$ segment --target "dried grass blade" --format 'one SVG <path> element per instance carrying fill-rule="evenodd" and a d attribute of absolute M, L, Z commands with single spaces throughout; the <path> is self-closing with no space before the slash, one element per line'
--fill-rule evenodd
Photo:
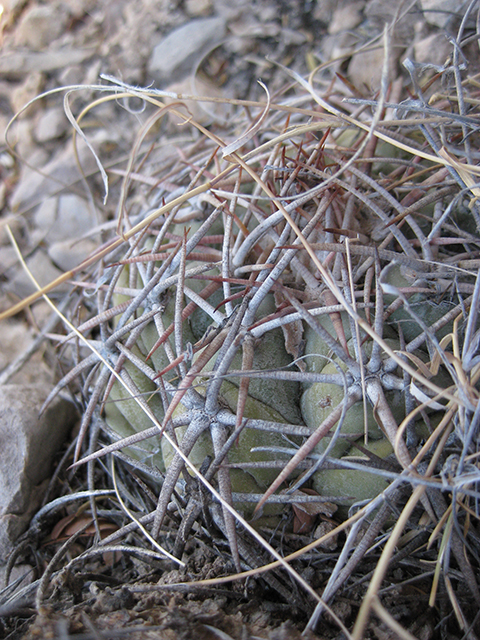
<path fill-rule="evenodd" d="M 248 130 L 233 142 L 223 148 L 222 153 L 223 158 L 228 160 L 230 155 L 236 152 L 240 149 L 256 135 L 260 129 L 270 109 L 271 101 L 270 94 L 265 84 L 260 80 L 258 80 L 258 84 L 265 90 L 267 97 L 267 102 L 262 114 L 255 124 L 251 126 Z"/>

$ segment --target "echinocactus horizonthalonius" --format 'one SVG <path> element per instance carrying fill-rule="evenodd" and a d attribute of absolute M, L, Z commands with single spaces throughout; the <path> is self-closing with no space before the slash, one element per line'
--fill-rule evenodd
<path fill-rule="evenodd" d="M 478 287 L 468 258 L 461 254 L 453 268 L 449 242 L 439 242 L 445 218 L 413 199 L 405 210 L 394 187 L 400 181 L 423 192 L 432 188 L 425 173 L 445 180 L 448 170 L 432 168 L 430 155 L 414 163 L 375 158 L 375 144 L 369 146 L 372 157 L 359 164 L 364 141 L 355 135 L 350 149 L 336 143 L 340 132 L 366 130 L 360 122 L 307 109 L 269 104 L 236 145 L 198 126 L 201 136 L 185 143 L 178 155 L 150 157 L 156 186 L 151 194 L 133 185 L 137 158 L 132 156 L 119 207 L 122 212 L 119 234 L 102 248 L 77 277 L 72 306 L 79 313 L 78 332 L 85 336 L 78 349 L 76 366 L 54 390 L 79 377 L 84 411 L 75 457 L 92 460 L 109 451 L 135 468 L 156 494 L 156 508 L 144 515 L 150 536 L 180 558 L 190 534 L 214 526 L 226 537 L 235 566 L 262 564 L 249 555 L 249 535 L 256 535 L 249 523 L 263 531 L 292 531 L 291 513 L 310 505 L 315 516 L 326 502 L 342 508 L 334 518 L 367 517 L 371 504 L 378 528 L 388 521 L 381 508 L 402 508 L 400 485 L 410 492 L 426 461 L 444 462 L 435 446 L 455 424 L 450 409 L 461 406 L 463 417 L 471 415 L 478 392 L 478 363 L 473 348 L 478 309 L 471 304 Z M 415 498 L 433 520 L 436 513 L 425 494 Z M 475 242 L 450 224 L 448 232 L 462 244 Z M 95 452 L 98 438 L 114 442 Z M 137 198 L 127 215 L 126 204 L 133 193 Z M 406 155 L 419 150 L 402 143 Z M 462 439 L 462 426 L 455 425 L 456 437 Z M 88 452 L 85 437 L 92 425 Z M 146 122 L 141 142 L 149 136 Z"/>

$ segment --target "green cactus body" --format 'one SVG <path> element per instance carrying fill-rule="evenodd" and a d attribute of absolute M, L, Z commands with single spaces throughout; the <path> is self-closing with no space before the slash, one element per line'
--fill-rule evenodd
<path fill-rule="evenodd" d="M 294 424 L 301 424 L 301 415 L 299 405 L 301 386 L 296 382 L 275 380 L 266 376 L 265 378 L 251 378 L 248 391 L 249 396 L 270 407 L 283 416 L 284 421 Z M 255 343 L 252 370 L 276 370 L 287 367 L 291 364 L 291 357 L 285 351 L 285 341 L 281 329 L 276 329 L 267 333 Z M 242 354 L 238 352 L 232 364 L 231 369 L 241 369 Z M 228 378 L 234 385 L 238 385 L 238 379 Z"/>
<path fill-rule="evenodd" d="M 342 400 L 344 396 L 344 387 L 335 384 L 323 383 L 314 383 L 302 395 L 301 405 L 302 415 L 305 423 L 312 431 L 316 430 Z M 365 430 L 364 402 L 356 402 L 346 413 L 341 428 L 341 434 L 354 439 L 364 436 Z M 395 418 L 399 423 L 405 415 L 400 391 L 389 391 L 386 395 Z M 383 434 L 374 417 L 371 405 L 366 401 L 366 418 L 368 437 L 374 440 L 381 438 Z M 336 358 L 323 367 L 322 374 L 338 374 L 340 370 L 345 371 L 346 366 Z M 328 454 L 332 457 L 340 457 L 350 446 L 348 440 L 339 439 Z M 330 442 L 330 438 L 323 438 L 314 449 L 319 453 L 323 453 Z M 394 349 L 398 349 L 399 343 L 387 338 L 386 342 Z M 371 352 L 371 343 L 367 343 L 364 348 L 368 356 Z M 350 340 L 347 345 L 351 354 L 354 348 Z M 334 426 L 330 433 L 334 433 Z"/>
<path fill-rule="evenodd" d="M 196 341 L 201 340 L 207 331 L 212 325 L 212 318 L 202 309 L 197 307 L 190 316 L 189 321 L 190 329 Z M 197 278 L 186 278 L 185 282 L 186 286 L 199 295 L 209 281 Z M 222 303 L 224 296 L 223 289 L 220 288 L 208 298 L 208 303 L 215 308 Z M 213 269 L 208 272 L 208 275 L 215 276 L 221 275 L 218 269 Z M 194 268 L 201 265 L 195 262 L 190 264 L 188 268 Z"/>
<path fill-rule="evenodd" d="M 231 448 L 228 455 L 229 462 L 239 464 L 246 462 L 267 461 L 272 459 L 272 454 L 265 452 L 251 452 L 251 448 L 263 446 L 285 446 L 285 440 L 280 434 L 252 429 L 247 426 L 242 431 L 237 442 Z M 247 397 L 244 414 L 245 418 L 256 419 L 279 422 L 286 422 L 279 413 L 267 405 L 251 397 Z M 213 451 L 210 435 L 207 430 L 199 437 L 188 458 L 199 469 L 207 455 L 212 457 Z M 246 471 L 240 473 L 252 476 L 260 489 L 266 489 L 279 472 L 275 469 L 262 468 L 256 469 L 250 468 Z M 238 396 L 238 387 L 227 381 L 222 385 L 221 396 L 221 402 L 235 412 Z M 166 440 L 162 438 L 162 449 L 165 463 L 167 468 L 171 463 L 176 452 Z M 187 427 L 183 426 L 176 429 L 177 438 L 180 444 Z M 181 404 L 174 411 L 174 416 L 181 416 L 187 409 Z M 243 491 L 241 482 L 232 489 L 238 491 Z M 198 385 L 197 391 L 203 395 L 205 391 L 204 387 Z"/>
<path fill-rule="evenodd" d="M 274 408 L 276 415 L 280 414 L 282 421 L 300 425 L 302 421 L 299 404 L 301 388 L 298 382 L 275 380 L 267 375 L 262 378 L 252 378 L 249 383 L 248 392 L 249 397 L 257 400 L 267 406 Z M 281 329 L 274 329 L 265 334 L 255 342 L 252 369 L 258 371 L 276 370 L 290 366 L 293 358 L 285 351 L 285 339 Z M 268 296 L 259 308 L 258 317 L 264 317 L 275 310 L 273 296 Z M 240 370 L 242 366 L 242 352 L 240 349 L 235 356 L 230 366 L 230 370 Z M 216 358 L 214 357 L 205 365 L 204 370 L 211 371 L 215 364 Z M 233 376 L 225 378 L 237 388 L 239 384 L 239 379 Z M 232 411 L 236 411 L 236 406 L 232 406 Z"/>
<path fill-rule="evenodd" d="M 105 419 L 109 427 L 119 435 L 125 437 L 138 433 L 152 427 L 152 422 L 129 392 L 117 379 L 113 384 L 108 400 L 105 406 Z M 156 384 L 133 364 L 126 359 L 123 367 L 130 377 L 135 386 L 148 403 L 150 408 L 157 419 L 161 423 L 164 416 L 164 409 L 158 393 Z M 165 470 L 161 449 L 158 439 L 154 437 L 143 441 L 134 448 L 126 448 L 123 452 L 139 460 L 150 460 L 161 472 Z M 150 321 L 142 331 L 131 351 L 136 356 L 144 361 L 158 339 L 158 334 L 154 322 Z M 148 364 L 154 373 L 162 370 L 170 363 L 162 345 L 152 355 Z M 163 314 L 165 329 L 172 322 L 174 314 L 174 299 L 171 295 Z M 119 287 L 128 285 L 129 271 L 127 266 L 123 271 L 118 283 Z M 184 323 L 183 343 L 195 341 L 187 324 Z M 166 380 L 174 384 L 176 374 L 173 370 L 164 376 Z M 120 294 L 114 294 L 114 303 L 118 304 L 127 298 Z M 172 334 L 168 339 L 174 349 L 174 339 Z"/>
<path fill-rule="evenodd" d="M 327 469 L 316 472 L 313 479 L 313 487 L 320 495 L 338 498 L 339 504 L 338 515 L 342 518 L 347 516 L 348 508 L 356 502 L 373 499 L 388 487 L 390 480 L 376 474 L 361 470 L 342 468 L 337 469 Z M 385 437 L 362 446 L 383 460 L 393 453 L 393 449 L 389 441 Z M 353 446 L 346 453 L 345 458 L 357 458 L 362 455 L 357 448 Z"/>
<path fill-rule="evenodd" d="M 285 447 L 285 441 L 281 434 L 251 429 L 247 426 L 242 431 L 237 442 L 233 444 L 228 454 L 228 463 L 237 464 L 268 461 L 274 459 L 274 455 L 268 452 L 260 451 L 250 451 L 256 447 L 266 446 L 275 447 Z M 232 491 L 236 493 L 263 493 L 268 487 L 278 474 L 278 469 L 270 469 L 265 467 L 251 468 L 245 470 L 239 469 L 230 469 Z M 279 413 L 267 405 L 251 397 L 247 397 L 244 414 L 245 418 L 265 420 L 279 422 L 285 422 Z M 209 430 L 199 436 L 188 458 L 198 470 L 207 456 L 213 457 L 213 447 Z M 225 381 L 222 386 L 220 400 L 234 412 L 236 408 L 238 396 L 238 388 L 232 383 Z M 162 439 L 161 444 L 164 463 L 167 469 L 172 462 L 176 452 L 166 439 Z M 252 514 L 255 504 L 248 502 L 242 502 L 234 504 L 248 517 Z M 263 513 L 267 516 L 277 515 L 283 510 L 283 505 L 272 504 L 267 506 Z M 180 445 L 188 426 L 182 426 L 176 429 L 176 435 Z M 181 403 L 174 412 L 175 417 L 185 413 L 186 409 Z M 196 390 L 203 395 L 206 389 L 200 386 Z"/>
<path fill-rule="evenodd" d="M 137 343 L 143 353 L 143 360 L 148 355 L 158 340 L 159 335 L 153 321 L 146 325 L 141 334 Z M 151 354 L 150 359 L 154 367 L 155 371 L 159 372 L 166 368 L 169 364 L 169 360 L 165 351 L 164 345 L 161 345 Z M 172 294 L 162 315 L 164 327 L 166 330 L 174 319 L 175 300 Z M 185 348 L 187 343 L 195 344 L 195 338 L 188 323 L 184 322 L 182 325 L 182 342 Z M 164 379 L 174 385 L 178 383 L 176 371 L 172 370 L 165 375 Z M 175 340 L 173 332 L 168 338 L 169 343 L 172 349 L 175 354 Z"/>
<path fill-rule="evenodd" d="M 433 296 L 422 293 L 415 293 L 408 297 L 409 304 L 413 312 L 429 327 L 446 315 L 455 305 L 451 302 L 447 300 L 443 300 L 437 303 L 433 300 Z M 422 328 L 403 306 L 397 310 L 389 317 L 389 322 L 396 328 L 400 327 L 405 339 L 407 343 L 413 340 L 424 331 Z M 410 287 L 414 284 L 415 278 L 415 274 L 411 275 L 399 265 L 394 265 L 386 271 L 385 278 L 386 282 L 398 288 L 403 288 Z M 435 333 L 438 339 L 442 338 L 453 330 L 453 322 L 451 322 Z M 396 298 L 390 294 L 386 294 L 383 299 L 387 305 L 392 303 Z"/>
<path fill-rule="evenodd" d="M 251 379 L 243 417 L 270 421 L 301 423 L 299 404 L 300 383 L 266 379 Z M 153 426 L 150 420 L 120 383 L 115 382 L 105 411 L 107 423 L 118 435 L 127 436 Z M 235 464 L 270 461 L 275 458 L 274 454 L 267 452 L 251 452 L 253 448 L 262 446 L 285 447 L 285 441 L 281 434 L 253 429 L 246 427 L 228 453 L 228 462 Z M 281 328 L 264 334 L 255 345 L 253 366 L 255 370 L 276 369 L 289 365 L 292 358 L 285 352 L 284 339 Z M 231 469 L 232 490 L 236 493 L 262 493 L 276 477 L 278 469 L 259 468 Z M 156 438 L 143 441 L 138 450 L 130 448 L 127 452 L 137 458 L 150 456 L 154 464 L 161 469 L 169 469 L 176 452 L 164 437 L 159 444 Z M 141 393 L 146 395 L 153 412 L 160 422 L 164 416 L 164 411 L 154 383 L 127 360 L 124 367 Z M 195 342 L 195 334 L 202 335 L 213 322 L 203 310 L 196 310 L 191 322 L 183 322 L 183 343 Z M 152 320 L 143 329 L 132 350 L 135 355 L 144 360 L 158 339 L 158 332 Z M 213 447 L 209 430 L 199 436 L 189 456 L 190 461 L 199 469 L 207 456 L 213 456 Z M 220 392 L 220 402 L 235 414 L 238 398 L 238 378 L 231 377 L 223 382 Z M 163 370 L 169 363 L 163 344 L 150 357 L 150 365 L 155 372 Z M 162 315 L 165 328 L 173 321 L 175 297 L 171 294 Z M 275 310 L 273 297 L 269 296 L 258 311 L 262 317 Z M 204 287 L 207 281 L 200 279 L 187 279 L 186 285 L 198 292 Z M 244 502 L 235 505 L 249 516 L 253 511 L 254 503 Z M 282 512 L 283 506 L 271 504 L 265 510 L 266 516 Z M 231 369 L 241 369 L 242 354 L 240 349 L 231 365 Z M 177 440 L 181 444 L 187 425 L 176 429 Z M 176 371 L 166 373 L 164 379 L 176 385 Z M 221 301 L 223 294 L 221 289 L 215 294 L 218 300 L 212 301 L 213 296 L 207 301 L 213 305 Z M 118 285 L 123 286 L 128 283 L 128 272 L 126 268 Z M 173 414 L 177 417 L 187 410 L 181 402 Z M 205 370 L 212 370 L 215 363 L 215 357 L 205 366 Z M 195 385 L 198 392 L 202 393 L 202 382 L 200 377 Z M 172 334 L 168 339 L 173 350 L 175 341 Z"/>
<path fill-rule="evenodd" d="M 321 337 L 310 325 L 306 325 L 304 330 L 305 350 L 305 356 L 304 361 L 308 372 L 315 373 L 321 373 L 324 368 L 333 354 L 330 351 L 330 349 L 326 343 Z M 321 316 L 316 317 L 317 322 L 324 328 L 325 328 L 332 337 L 335 337 L 335 330 L 329 315 L 326 314 Z M 346 333 L 347 340 L 351 337 L 349 325 L 344 322 L 344 326 Z"/>
<path fill-rule="evenodd" d="M 304 333 L 305 347 L 305 362 L 307 371 L 314 373 L 321 373 L 324 368 L 334 355 L 327 344 L 319 334 L 310 326 L 306 324 Z M 334 325 L 329 314 L 324 314 L 316 317 L 316 321 L 336 340 L 338 341 Z M 352 336 L 351 327 L 348 314 L 342 311 L 341 316 L 346 340 L 350 344 Z M 384 338 L 393 339 L 397 338 L 397 334 L 389 327 L 385 327 Z M 361 341 L 365 338 L 365 333 L 359 328 Z M 360 316 L 364 317 L 364 313 L 360 312 Z M 349 353 L 353 354 L 354 352 L 351 348 Z M 308 388 L 308 384 L 303 387 Z"/>
<path fill-rule="evenodd" d="M 337 469 L 321 469 L 313 475 L 313 487 L 320 495 L 338 498 L 340 505 L 340 516 L 345 516 L 349 506 L 357 501 L 372 498 L 385 489 L 390 482 L 379 476 L 363 471 L 341 468 Z M 354 404 L 345 414 L 340 434 L 349 438 L 339 438 L 329 452 L 330 458 L 337 458 L 361 455 L 357 449 L 351 445 L 351 440 L 357 440 L 364 446 L 380 457 L 387 457 L 393 449 L 376 422 L 372 406 L 366 400 L 366 412 L 364 416 L 364 401 Z M 314 432 L 344 398 L 344 386 L 326 383 L 314 383 L 303 392 L 301 403 L 302 415 L 305 423 Z M 310 331 L 307 340 L 307 366 L 311 370 L 325 374 L 337 374 L 341 371 L 346 371 L 346 365 L 330 352 L 316 332 Z M 386 397 L 396 421 L 400 423 L 405 415 L 401 391 L 387 391 Z M 342 313 L 348 349 L 351 356 L 355 353 L 349 323 Z M 330 442 L 330 438 L 324 438 L 315 446 L 315 453 L 323 454 Z M 333 326 L 328 316 L 323 316 L 320 323 L 334 336 Z M 392 349 L 399 349 L 398 339 L 384 338 Z M 363 344 L 363 350 L 367 357 L 371 355 L 372 341 Z M 368 444 L 364 445 L 365 420 L 368 437 Z M 312 348 L 315 353 L 325 357 L 316 357 L 311 353 Z M 336 427 L 332 427 L 330 434 L 334 433 Z M 327 363 L 321 366 L 322 361 Z"/>
<path fill-rule="evenodd" d="M 112 430 L 122 437 L 126 437 L 150 428 L 154 425 L 150 419 L 140 407 L 129 391 L 117 380 L 113 385 L 108 399 L 105 405 L 105 420 Z M 144 396 L 156 418 L 161 422 L 164 414 L 161 400 L 156 392 L 156 385 L 133 365 L 127 361 L 123 366 L 136 386 Z M 164 472 L 164 465 L 159 443 L 157 437 L 144 440 L 134 448 L 124 449 L 125 453 L 148 464 L 152 464 Z M 142 355 L 138 349 L 133 348 L 132 351 L 137 351 L 136 355 Z"/>

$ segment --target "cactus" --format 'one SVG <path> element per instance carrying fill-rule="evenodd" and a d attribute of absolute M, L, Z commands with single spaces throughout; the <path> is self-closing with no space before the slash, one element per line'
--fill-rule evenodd
<path fill-rule="evenodd" d="M 275 535 L 292 551 L 305 540 L 286 540 L 292 531 L 292 506 L 313 502 L 315 514 L 327 498 L 339 504 L 324 511 L 338 522 L 353 513 L 365 523 L 365 550 L 351 554 L 361 523 L 352 527 L 336 563 L 330 562 L 331 577 L 321 593 L 326 602 L 348 578 L 362 556 L 390 523 L 389 508 L 416 514 L 412 532 L 431 526 L 431 543 L 443 538 L 437 574 L 449 581 L 444 593 L 452 593 L 449 559 L 454 556 L 478 609 L 480 597 L 459 533 L 475 548 L 473 496 L 478 477 L 475 422 L 478 400 L 478 343 L 479 283 L 475 249 L 479 224 L 470 148 L 455 161 L 450 154 L 458 139 L 478 139 L 475 121 L 468 130 L 468 115 L 462 113 L 446 149 L 437 150 L 429 132 L 426 145 L 410 142 L 412 119 L 404 130 L 399 119 L 391 136 L 388 118 L 377 128 L 333 107 L 327 119 L 322 111 L 272 103 L 251 105 L 246 135 L 227 145 L 232 132 L 210 132 L 199 126 L 190 147 L 169 158 L 161 151 L 151 172 L 159 182 L 152 192 L 138 194 L 149 210 L 119 204 L 121 233 L 100 249 L 98 267 L 87 261 L 86 288 L 93 286 L 95 298 L 75 292 L 73 309 L 87 309 L 91 315 L 77 328 L 92 353 L 85 357 L 80 348 L 78 361 L 52 393 L 79 377 L 85 409 L 74 456 L 90 460 L 120 449 L 146 478 L 153 465 L 164 474 L 152 473 L 157 504 L 148 517 L 149 536 L 166 544 L 180 559 L 186 542 L 197 536 L 226 536 L 235 568 L 265 564 L 259 544 L 281 563 L 284 552 Z M 469 234 L 449 223 L 451 189 L 431 207 L 432 186 L 448 178 L 462 196 L 470 192 Z M 122 439 L 97 452 L 84 451 L 92 416 L 106 418 L 105 440 L 114 432 Z M 271 515 L 276 532 L 261 535 L 249 526 L 262 513 Z M 286 562 L 284 567 L 315 599 L 319 596 Z M 368 592 L 364 602 L 382 618 L 380 600 Z M 286 599 L 291 592 L 272 575 L 269 583 Z M 136 160 L 132 155 L 122 195 L 127 194 Z M 314 73 L 311 83 L 299 82 L 317 100 Z M 453 100 L 446 112 L 444 127 L 455 117 Z M 467 617 L 455 601 L 455 611 L 464 628 Z M 396 486 L 401 485 L 412 497 L 403 503 Z M 380 584 L 387 563 L 382 563 L 373 585 Z M 439 506 L 447 495 L 455 502 L 449 508 Z M 464 480 L 460 470 L 470 465 L 470 479 Z M 401 421 L 415 426 L 399 433 Z M 367 467 L 389 470 L 382 477 Z M 353 462 L 364 466 L 354 469 L 341 466 Z M 144 93 L 158 104 L 159 95 Z M 402 534 L 394 530 L 394 543 Z"/>

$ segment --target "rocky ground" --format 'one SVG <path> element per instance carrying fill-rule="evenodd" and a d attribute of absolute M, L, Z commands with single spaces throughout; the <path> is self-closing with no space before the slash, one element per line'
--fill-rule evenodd
<path fill-rule="evenodd" d="M 109 174 L 110 195 L 105 204 L 95 159 L 85 145 L 78 148 L 83 173 L 90 178 L 88 190 L 79 171 L 65 105 L 76 113 L 101 94 L 98 85 L 108 85 L 108 75 L 131 85 L 151 86 L 176 93 L 245 99 L 262 99 L 263 90 L 256 82 L 260 77 L 274 96 L 289 80 L 273 60 L 304 75 L 320 64 L 327 62 L 331 79 L 336 72 L 366 97 L 379 89 L 384 52 L 379 44 L 384 25 L 398 19 L 394 32 L 390 74 L 393 93 L 401 94 L 410 82 L 401 62 L 407 57 L 419 62 L 442 66 L 452 50 L 447 35 L 455 33 L 466 4 L 453 0 L 420 0 L 398 4 L 381 0 L 336 1 L 282 0 L 237 1 L 219 0 L 130 0 L 126 1 L 70 0 L 43 2 L 6 0 L 1 17 L 0 102 L 0 313 L 35 290 L 12 243 L 10 230 L 29 269 L 42 286 L 77 266 L 102 240 L 102 229 L 114 224 L 124 160 L 138 133 L 131 126 L 131 115 L 137 105 L 107 103 L 85 116 L 84 127 Z M 47 304 L 41 300 L 14 317 L 3 321 L 0 333 L 0 562 L 5 562 L 36 510 L 45 503 L 54 459 L 64 454 L 77 413 L 68 396 L 61 397 L 38 420 L 38 409 L 61 373 L 54 349 L 38 337 L 40 329 L 55 334 L 56 322 Z M 130 629 L 128 637 L 197 638 L 269 638 L 273 640 L 296 638 L 302 628 L 301 617 L 289 620 L 284 608 L 265 602 L 257 585 L 226 594 L 204 590 L 199 598 L 185 591 L 166 594 L 120 588 L 130 569 L 119 563 L 106 584 L 91 580 L 91 599 L 65 604 L 64 611 L 43 606 L 35 619 L 31 599 L 23 606 L 1 609 L 0 635 L 10 638 L 65 637 L 81 632 L 83 637 L 98 637 L 96 629 Z M 219 120 L 227 130 L 234 116 L 227 105 L 195 106 L 195 119 L 206 126 Z M 199 578 L 202 564 L 208 565 L 209 577 L 223 571 L 206 549 L 205 556 L 196 559 Z M 11 578 L 26 574 L 22 587 L 34 577 L 28 565 L 17 566 Z M 171 137 L 180 145 L 178 124 L 170 120 Z M 52 297 L 60 303 L 67 284 L 55 288 Z M 144 585 L 152 578 L 138 570 Z M 174 572 L 163 581 L 177 581 Z"/>

